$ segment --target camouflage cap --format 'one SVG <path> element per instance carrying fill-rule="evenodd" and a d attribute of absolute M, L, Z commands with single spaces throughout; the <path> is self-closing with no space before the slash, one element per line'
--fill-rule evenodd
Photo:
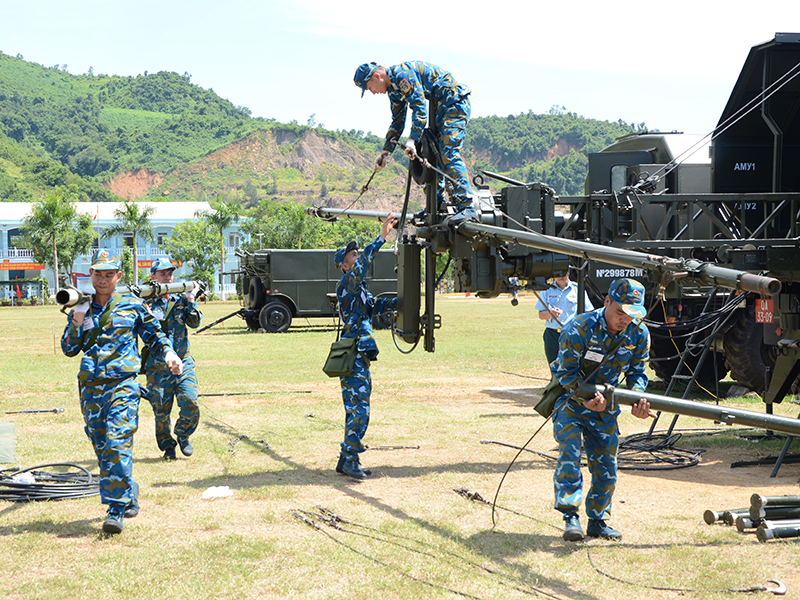
<path fill-rule="evenodd" d="M 619 304 L 623 311 L 628 315 L 636 319 L 641 319 L 645 318 L 647 311 L 644 305 L 645 290 L 643 285 L 637 281 L 630 279 L 617 279 L 612 282 L 609 288 L 608 295 L 612 300 Z"/>
<path fill-rule="evenodd" d="M 359 66 L 356 71 L 354 77 L 354 84 L 362 90 L 362 99 L 366 89 L 366 85 L 379 65 L 374 62 L 369 63 L 365 63 Z"/>
<path fill-rule="evenodd" d="M 93 253 L 91 267 L 92 270 L 120 270 L 121 266 L 121 262 L 119 254 L 115 251 L 110 249 L 100 248 Z"/>
<path fill-rule="evenodd" d="M 175 265 L 171 261 L 171 260 L 165 257 L 159 257 L 153 261 L 152 265 L 150 270 L 152 275 L 159 270 L 174 270 L 176 269 Z"/>
<path fill-rule="evenodd" d="M 337 250 L 334 256 L 334 264 L 336 268 L 340 268 L 347 253 L 358 248 L 358 243 L 354 240 L 349 242 L 346 246 Z"/>

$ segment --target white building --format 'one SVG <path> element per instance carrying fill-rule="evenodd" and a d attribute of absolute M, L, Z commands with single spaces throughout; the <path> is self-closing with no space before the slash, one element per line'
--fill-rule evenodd
<path fill-rule="evenodd" d="M 22 246 L 22 222 L 30 213 L 33 203 L 0 202 L 0 283 L 18 280 L 30 280 L 45 276 L 48 280 L 51 292 L 56 288 L 52 270 L 34 261 L 33 250 Z M 142 207 L 152 206 L 155 210 L 150 219 L 154 237 L 153 243 L 137 239 L 138 268 L 148 271 L 155 258 L 168 255 L 163 248 L 164 241 L 169 237 L 177 224 L 194 218 L 197 211 L 212 211 L 208 202 L 141 202 Z M 132 247 L 132 235 L 105 236 L 104 231 L 118 222 L 113 213 L 123 205 L 117 202 L 90 203 L 75 203 L 77 211 L 91 215 L 98 237 L 93 246 L 114 249 L 121 253 L 123 249 Z M 230 272 L 239 265 L 234 251 L 241 244 L 238 223 L 225 230 L 227 253 L 225 272 Z M 80 256 L 72 267 L 76 277 L 88 275 L 91 256 Z M 229 296 L 235 292 L 235 283 L 232 275 L 225 275 L 224 295 Z M 188 280 L 190 271 L 187 265 L 183 265 L 175 271 L 175 281 Z M 221 295 L 216 274 L 215 287 L 217 295 Z M 0 294 L 9 290 L 9 284 L 4 284 Z"/>

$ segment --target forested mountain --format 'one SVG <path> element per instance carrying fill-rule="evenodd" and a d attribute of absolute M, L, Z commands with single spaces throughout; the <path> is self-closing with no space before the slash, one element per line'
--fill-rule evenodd
<path fill-rule="evenodd" d="M 251 207 L 264 198 L 310 204 L 324 202 L 343 205 L 355 199 L 370 175 L 372 162 L 383 140 L 359 131 L 329 131 L 322 128 L 250 117 L 250 111 L 191 83 L 191 75 L 162 72 L 131 77 L 67 73 L 67 65 L 44 66 L 0 53 L 0 200 L 37 200 L 44 186 L 71 185 L 80 187 L 80 199 L 105 200 L 123 198 L 186 200 L 236 199 Z M 472 119 L 469 125 L 464 154 L 471 172 L 483 168 L 526 181 L 545 181 L 562 194 L 582 194 L 586 170 L 586 152 L 599 150 L 615 138 L 645 128 L 622 122 L 593 121 L 555 107 L 547 115 L 526 114 Z M 370 185 L 370 200 L 378 205 L 393 202 L 403 194 L 407 161 L 396 151 L 395 162 Z M 415 203 L 422 197 L 417 189 Z"/>

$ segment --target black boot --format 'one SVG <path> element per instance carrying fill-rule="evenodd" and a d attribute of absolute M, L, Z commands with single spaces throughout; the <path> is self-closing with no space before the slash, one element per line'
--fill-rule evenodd
<path fill-rule="evenodd" d="M 340 453 L 336 468 L 336 473 L 344 475 L 345 473 L 344 469 L 344 465 L 347 459 L 343 453 Z M 368 476 L 372 475 L 372 470 L 362 468 L 361 470 Z"/>
<path fill-rule="evenodd" d="M 593 537 L 610 540 L 618 541 L 622 539 L 622 534 L 605 523 L 605 521 L 601 519 L 589 519 L 587 530 L 587 534 L 589 537 Z"/>
<path fill-rule="evenodd" d="M 355 456 L 346 459 L 342 468 L 344 474 L 356 479 L 365 479 L 368 475 L 365 471 L 361 469 L 358 458 L 359 457 Z"/>
<path fill-rule="evenodd" d="M 565 529 L 563 535 L 563 539 L 566 541 L 580 541 L 584 539 L 584 534 L 579 519 L 578 514 L 574 512 L 564 513 Z"/>

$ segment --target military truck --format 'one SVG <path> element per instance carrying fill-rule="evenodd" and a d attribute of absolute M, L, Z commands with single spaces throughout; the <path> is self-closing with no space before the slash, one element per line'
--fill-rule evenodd
<path fill-rule="evenodd" d="M 313 250 L 264 249 L 253 252 L 237 251 L 240 267 L 235 273 L 241 276 L 243 308 L 236 314 L 244 319 L 249 329 L 275 333 L 287 331 L 296 317 L 333 317 L 337 315 L 336 287 L 343 273 L 334 266 L 334 250 L 317 249 Z M 397 295 L 396 256 L 391 250 L 380 250 L 367 275 L 369 289 L 376 297 L 384 295 Z M 373 316 L 373 324 L 379 328 L 387 328 L 391 322 L 391 315 L 382 314 Z"/>

